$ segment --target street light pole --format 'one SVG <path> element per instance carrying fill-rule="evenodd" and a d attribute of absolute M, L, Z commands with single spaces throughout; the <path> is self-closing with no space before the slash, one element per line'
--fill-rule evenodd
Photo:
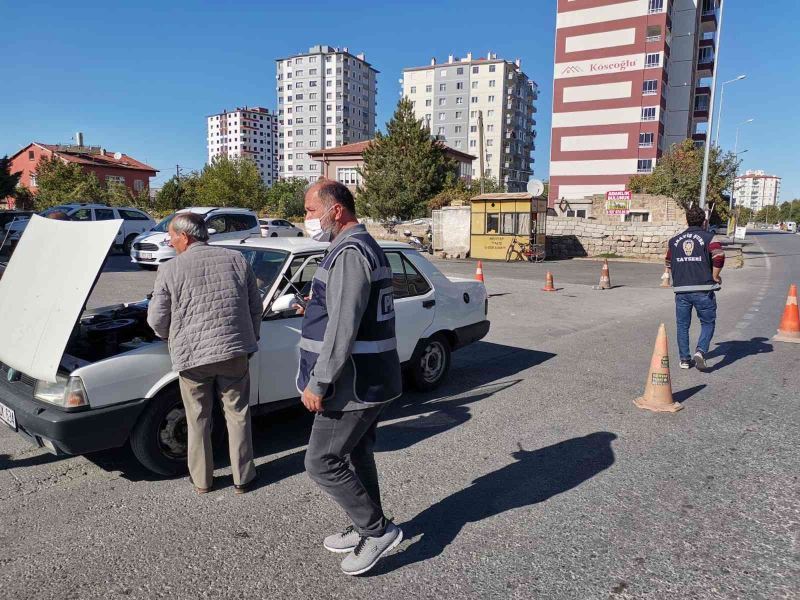
<path fill-rule="evenodd" d="M 726 84 L 742 80 L 746 78 L 746 75 L 742 74 L 735 78 L 724 82 L 721 85 L 719 108 L 717 116 L 717 125 L 715 139 L 714 144 L 718 146 L 719 144 L 719 137 L 720 133 L 722 112 L 723 108 L 724 92 L 725 86 Z"/>
<path fill-rule="evenodd" d="M 738 124 L 736 130 L 734 150 L 734 158 L 738 160 L 738 155 L 746 152 L 746 150 L 741 153 L 738 152 L 738 148 L 739 134 L 740 129 L 743 125 L 748 124 L 754 121 L 754 119 L 750 118 Z M 732 184 L 731 205 L 731 210 L 735 206 L 735 202 L 733 196 L 734 191 L 735 193 L 735 183 L 736 173 L 734 173 L 734 183 Z M 738 164 L 737 166 L 737 172 L 738 170 Z"/>
<path fill-rule="evenodd" d="M 717 74 L 719 63 L 719 59 L 723 18 L 724 0 L 720 0 L 719 19 L 714 60 L 714 65 L 712 73 L 712 81 L 709 102 L 709 121 L 707 131 L 709 135 L 713 131 L 714 101 Z M 699 203 L 699 207 L 704 210 L 706 209 L 706 204 L 710 150 L 711 143 L 707 134 L 705 146 Z"/>

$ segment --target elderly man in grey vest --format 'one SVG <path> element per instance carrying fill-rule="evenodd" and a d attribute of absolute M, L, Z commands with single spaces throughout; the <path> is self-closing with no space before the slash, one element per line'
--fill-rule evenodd
<path fill-rule="evenodd" d="M 191 213 L 180 213 L 173 218 L 168 229 L 169 239 L 177 254 L 177 258 L 160 265 L 148 311 L 148 323 L 159 337 L 168 340 L 173 369 L 179 373 L 180 390 L 186 413 L 190 479 L 199 494 L 207 493 L 213 486 L 213 459 L 210 430 L 213 405 L 217 397 L 221 401 L 227 426 L 230 458 L 236 494 L 246 493 L 257 475 L 254 462 L 249 403 L 250 389 L 249 356 L 257 351 L 263 309 L 254 274 L 241 252 L 207 245 L 208 232 L 202 216 Z"/>
<path fill-rule="evenodd" d="M 310 477 L 340 505 L 353 523 L 342 532 L 329 535 L 322 543 L 331 552 L 348 553 L 340 565 L 344 573 L 354 576 L 366 572 L 402 541 L 402 531 L 385 517 L 382 509 L 377 471 L 373 455 L 378 419 L 385 406 L 401 394 L 401 375 L 396 343 L 391 267 L 381 248 L 356 219 L 353 196 L 343 184 L 323 180 L 310 188 L 305 197 L 306 231 L 311 238 L 332 242 L 312 281 L 311 296 L 304 312 L 297 385 L 306 408 L 316 413 L 305 460 L 306 469 Z"/>

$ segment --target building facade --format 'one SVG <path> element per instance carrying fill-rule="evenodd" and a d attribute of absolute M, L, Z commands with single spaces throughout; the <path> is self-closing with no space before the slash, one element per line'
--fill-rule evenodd
<path fill-rule="evenodd" d="M 248 158 L 256 164 L 262 179 L 267 186 L 271 186 L 278 178 L 278 148 L 277 144 L 278 128 L 278 120 L 276 115 L 263 107 L 244 107 L 207 117 L 207 144 L 208 164 L 221 155 L 230 158 Z"/>
<path fill-rule="evenodd" d="M 82 134 L 78 134 L 79 144 L 72 145 L 64 144 L 46 144 L 34 142 L 21 149 L 10 158 L 10 171 L 14 173 L 21 172 L 19 184 L 36 194 L 38 190 L 37 177 L 37 168 L 43 158 L 55 159 L 79 165 L 84 172 L 94 174 L 102 185 L 113 183 L 125 185 L 130 192 L 137 194 L 149 189 L 150 178 L 157 176 L 158 170 L 123 153 L 111 151 L 99 146 L 87 146 L 83 144 Z M 8 208 L 14 208 L 13 199 L 7 199 Z"/>
<path fill-rule="evenodd" d="M 371 140 L 336 147 L 309 152 L 309 156 L 320 164 L 318 171 L 318 176 L 344 183 L 354 194 L 361 181 L 359 170 L 364 166 L 363 153 L 371 144 Z M 472 167 L 475 156 L 443 145 L 445 155 L 457 163 L 459 177 L 469 182 L 472 177 Z"/>
<path fill-rule="evenodd" d="M 553 109 L 550 162 L 550 204 L 560 211 L 589 216 L 592 206 L 588 196 L 625 189 L 631 175 L 651 172 L 659 158 L 673 144 L 689 138 L 700 144 L 705 142 L 717 26 L 718 0 L 558 0 L 555 53 Z"/>
<path fill-rule="evenodd" d="M 375 136 L 376 123 L 377 71 L 367 62 L 364 54 L 352 55 L 346 47 L 341 49 L 325 45 L 312 46 L 307 53 L 276 59 L 276 75 L 278 106 L 278 151 L 279 173 L 281 178 L 305 178 L 313 182 L 320 176 L 319 163 L 309 156 L 308 152 L 369 140 Z"/>
<path fill-rule="evenodd" d="M 413 103 L 415 115 L 430 127 L 431 134 L 453 149 L 475 155 L 473 166 L 473 178 L 481 177 L 481 142 L 483 142 L 483 175 L 505 184 L 508 192 L 524 191 L 528 181 L 532 178 L 536 132 L 535 107 L 534 102 L 538 97 L 538 86 L 523 73 L 519 59 L 513 62 L 497 58 L 491 51 L 485 58 L 474 58 L 470 52 L 465 58 L 449 56 L 446 63 L 437 64 L 433 58 L 429 66 L 406 68 L 403 73 L 403 95 Z M 481 140 L 481 122 L 483 127 Z"/>
<path fill-rule="evenodd" d="M 734 183 L 734 200 L 736 205 L 746 207 L 756 211 L 766 206 L 777 206 L 779 199 L 781 180 L 778 176 L 766 174 L 763 170 L 747 170 L 744 175 L 736 176 Z"/>

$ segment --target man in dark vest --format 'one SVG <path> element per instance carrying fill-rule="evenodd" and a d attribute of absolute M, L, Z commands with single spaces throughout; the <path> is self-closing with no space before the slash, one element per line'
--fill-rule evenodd
<path fill-rule="evenodd" d="M 395 333 L 395 319 L 391 268 L 383 250 L 356 219 L 354 199 L 348 188 L 340 183 L 326 180 L 313 185 L 305 195 L 306 234 L 314 239 L 331 243 L 312 281 L 311 295 L 304 312 L 297 383 L 304 406 L 316 414 L 305 459 L 305 467 L 310 477 L 341 506 L 353 523 L 343 531 L 326 537 L 322 545 L 331 552 L 348 553 L 340 566 L 345 574 L 356 575 L 366 572 L 402 541 L 402 531 L 385 517 L 382 509 L 377 471 L 373 453 L 379 416 L 386 405 L 401 394 L 401 375 Z"/>
<path fill-rule="evenodd" d="M 720 289 L 722 280 L 720 274 L 724 264 L 724 250 L 719 242 L 713 240 L 714 235 L 703 228 L 706 218 L 704 211 L 698 207 L 692 207 L 686 211 L 686 217 L 689 227 L 683 232 L 670 239 L 666 256 L 666 267 L 671 270 L 676 307 L 677 335 L 680 359 L 680 369 L 690 369 L 692 357 L 697 368 L 703 371 L 706 367 L 706 355 L 714 333 L 717 307 L 715 295 L 715 291 Z M 690 351 L 689 332 L 692 316 L 692 307 L 696 312 L 701 324 L 701 331 L 693 358 Z"/>

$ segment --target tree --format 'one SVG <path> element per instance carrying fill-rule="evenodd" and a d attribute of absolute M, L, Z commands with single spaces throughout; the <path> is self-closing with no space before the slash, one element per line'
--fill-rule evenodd
<path fill-rule="evenodd" d="M 363 179 L 357 190 L 359 212 L 381 220 L 388 220 L 393 218 L 406 219 L 427 214 L 427 201 L 442 190 L 450 177 L 456 178 L 457 164 L 446 156 L 443 144 L 432 139 L 429 128 L 416 119 L 411 101 L 404 98 L 399 101 L 393 117 L 387 124 L 387 134 L 379 133 L 363 154 L 364 165 L 359 171 Z"/>
<path fill-rule="evenodd" d="M 309 184 L 307 180 L 300 178 L 290 178 L 277 181 L 266 193 L 265 208 L 269 216 L 290 219 L 297 219 L 304 217 L 304 198 L 306 189 Z"/>
<path fill-rule="evenodd" d="M 699 201 L 701 185 L 704 148 L 695 146 L 693 141 L 686 139 L 682 143 L 673 145 L 658 161 L 652 173 L 645 175 L 636 175 L 629 180 L 628 189 L 634 192 L 642 192 L 667 196 L 673 198 L 681 208 L 686 209 Z M 711 146 L 710 151 L 707 192 L 706 197 L 709 205 L 724 203 L 724 193 L 729 190 L 739 164 L 738 159 L 730 152 L 723 154 L 717 146 Z"/>
<path fill-rule="evenodd" d="M 455 201 L 460 201 L 467 205 L 472 198 L 480 194 L 481 184 L 480 179 L 468 182 L 460 178 L 453 182 L 448 182 L 444 189 L 434 196 L 428 202 L 428 206 L 429 210 L 435 210 L 450 205 Z M 496 193 L 505 191 L 504 186 L 495 179 L 487 176 L 483 181 L 484 187 L 484 193 Z"/>
<path fill-rule="evenodd" d="M 265 205 L 267 189 L 254 162 L 245 158 L 230 158 L 222 156 L 216 158 L 201 170 L 197 183 L 197 196 L 196 201 L 199 205 L 208 206 L 237 207 L 250 208 L 259 212 Z"/>
<path fill-rule="evenodd" d="M 11 173 L 11 162 L 7 155 L 2 158 L 0 158 L 0 200 L 9 197 L 16 197 L 16 192 L 20 177 L 21 177 L 21 172 Z"/>
<path fill-rule="evenodd" d="M 35 202 L 35 197 L 31 191 L 27 187 L 20 185 L 15 190 L 13 195 L 15 199 L 15 208 L 21 210 L 35 210 L 36 205 Z"/>
<path fill-rule="evenodd" d="M 773 224 L 777 223 L 782 220 L 780 216 L 780 212 L 778 206 L 770 205 L 762 208 L 757 212 L 753 219 L 755 222 L 759 222 Z"/>
<path fill-rule="evenodd" d="M 791 221 L 796 222 L 800 221 L 800 200 L 796 199 L 782 203 L 779 207 L 779 214 L 780 220 L 784 222 Z"/>
<path fill-rule="evenodd" d="M 736 208 L 737 220 L 738 224 L 745 224 L 752 221 L 754 216 L 753 210 L 748 207 L 740 206 Z"/>
<path fill-rule="evenodd" d="M 67 203 L 90 202 L 104 203 L 107 199 L 107 190 L 99 181 L 94 173 L 86 173 L 79 164 L 64 161 L 57 158 L 45 157 L 38 163 L 36 175 L 38 189 L 35 198 L 35 205 L 37 210 L 42 210 L 54 206 Z"/>
<path fill-rule="evenodd" d="M 179 178 L 176 176 L 171 177 L 156 194 L 153 209 L 158 215 L 165 215 L 186 207 L 198 205 L 197 196 L 197 192 L 199 176 L 196 172 L 192 172 Z"/>

